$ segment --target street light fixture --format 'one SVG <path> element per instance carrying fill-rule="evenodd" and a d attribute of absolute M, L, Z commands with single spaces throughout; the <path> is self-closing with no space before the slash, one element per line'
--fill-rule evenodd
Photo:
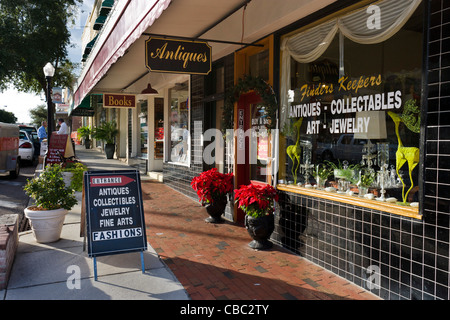
<path fill-rule="evenodd" d="M 53 115 L 52 110 L 51 87 L 51 80 L 54 75 L 55 71 L 55 69 L 49 61 L 43 68 L 44 74 L 46 78 L 47 84 L 47 120 L 48 136 L 47 141 L 48 139 L 48 145 L 50 142 L 51 136 L 53 129 Z"/>

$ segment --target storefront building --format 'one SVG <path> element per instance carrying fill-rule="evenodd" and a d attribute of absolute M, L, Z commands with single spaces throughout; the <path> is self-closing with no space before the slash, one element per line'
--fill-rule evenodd
<path fill-rule="evenodd" d="M 135 30 L 111 52 L 109 60 L 92 57 L 76 92 L 79 106 L 86 96 L 111 92 L 136 95 L 136 108 L 112 108 L 97 118 L 118 120 L 120 131 L 117 157 L 144 158 L 146 171 L 161 171 L 164 183 L 197 201 L 189 182 L 201 172 L 216 166 L 221 172 L 234 172 L 236 186 L 249 183 L 268 183 L 278 187 L 280 199 L 275 218 L 276 228 L 271 240 L 279 245 L 369 290 L 385 299 L 450 299 L 450 245 L 449 166 L 449 124 L 446 120 L 449 77 L 449 6 L 444 0 L 359 1 L 285 1 L 274 6 L 270 1 L 254 0 L 227 4 L 212 18 L 213 8 L 200 1 L 190 10 L 205 14 L 204 19 L 180 20 L 187 9 L 178 3 L 155 1 L 154 8 L 146 7 L 148 15 L 127 30 Z M 211 66 L 207 73 L 152 71 L 145 70 L 148 59 L 145 45 L 149 39 L 161 33 L 186 42 L 203 37 L 212 48 Z M 107 59 L 105 48 L 120 24 L 119 18 L 93 51 Z M 230 201 L 224 218 L 242 224 L 243 215 Z M 131 3 L 118 1 L 111 13 L 133 14 Z M 149 95 L 144 90 L 149 82 L 159 93 Z M 226 129 L 234 129 L 230 139 L 221 140 Z M 239 161 L 241 151 L 245 161 Z"/>

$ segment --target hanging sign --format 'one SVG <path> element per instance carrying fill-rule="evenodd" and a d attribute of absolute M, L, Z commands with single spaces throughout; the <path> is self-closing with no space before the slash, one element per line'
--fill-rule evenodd
<path fill-rule="evenodd" d="M 151 37 L 146 42 L 146 66 L 150 71 L 176 73 L 182 73 L 206 75 L 211 71 L 211 48 L 207 42 L 201 41 L 190 41 Z"/>
<path fill-rule="evenodd" d="M 89 171 L 84 174 L 87 237 L 88 241 L 88 253 L 89 257 L 147 250 L 147 245 L 140 179 L 138 170 L 118 170 L 116 171 Z"/>
<path fill-rule="evenodd" d="M 105 93 L 104 95 L 103 93 L 103 107 L 106 108 L 132 108 L 136 107 L 136 96 L 131 94 L 110 94 Z"/>

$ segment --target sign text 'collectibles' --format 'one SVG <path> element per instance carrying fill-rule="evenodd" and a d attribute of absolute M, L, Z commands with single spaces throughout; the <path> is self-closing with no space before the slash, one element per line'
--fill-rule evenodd
<path fill-rule="evenodd" d="M 136 97 L 135 95 L 125 94 L 109 94 L 105 93 L 104 95 L 103 93 L 103 107 L 106 108 L 135 108 L 136 106 Z"/>
<path fill-rule="evenodd" d="M 152 37 L 146 41 L 146 66 L 151 71 L 177 73 L 182 73 L 206 75 L 211 71 L 211 48 L 207 42 L 178 40 Z"/>
<path fill-rule="evenodd" d="M 146 250 L 146 245 L 145 226 L 140 185 L 139 174 L 137 171 L 90 171 L 85 174 L 87 219 L 88 241 L 89 239 L 88 250 L 90 256 L 94 256 L 131 251 L 137 251 Z"/>

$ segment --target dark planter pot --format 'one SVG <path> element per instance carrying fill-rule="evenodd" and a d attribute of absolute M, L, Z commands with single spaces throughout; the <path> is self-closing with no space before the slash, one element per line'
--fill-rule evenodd
<path fill-rule="evenodd" d="M 84 145 L 85 143 L 85 149 L 90 149 L 91 147 L 91 143 L 90 139 L 85 139 Z"/>
<path fill-rule="evenodd" d="M 105 150 L 106 158 L 108 159 L 112 159 L 115 151 L 115 144 L 106 144 L 105 146 Z"/>
<path fill-rule="evenodd" d="M 223 223 L 224 220 L 223 220 L 222 216 L 225 211 L 226 206 L 228 202 L 227 198 L 225 195 L 224 197 L 217 199 L 216 198 L 212 204 L 207 204 L 206 206 L 206 210 L 210 217 L 206 218 L 205 221 L 211 223 Z"/>
<path fill-rule="evenodd" d="M 271 248 L 273 244 L 269 241 L 270 237 L 274 230 L 274 215 L 270 214 L 262 217 L 255 218 L 246 214 L 245 219 L 245 226 L 249 234 L 253 240 L 248 244 L 251 248 L 255 249 L 260 250 Z"/>

